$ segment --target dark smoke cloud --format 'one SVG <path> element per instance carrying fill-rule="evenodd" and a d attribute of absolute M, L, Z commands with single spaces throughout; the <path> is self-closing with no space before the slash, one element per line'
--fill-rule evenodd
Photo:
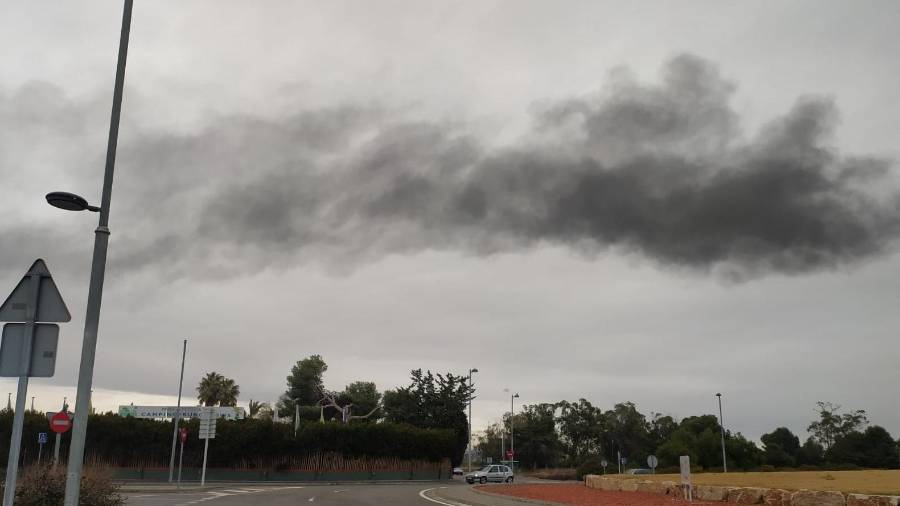
<path fill-rule="evenodd" d="M 227 116 L 195 136 L 132 135 L 121 142 L 122 183 L 117 183 L 117 196 L 134 202 L 126 214 L 129 232 L 116 239 L 112 256 L 115 270 L 163 266 L 169 276 L 229 276 L 314 259 L 339 268 L 392 254 L 444 249 L 482 255 L 557 244 L 588 255 L 610 248 L 643 256 L 665 266 L 717 271 L 743 278 L 774 272 L 799 273 L 851 264 L 884 253 L 898 236 L 897 200 L 893 191 L 870 191 L 891 184 L 889 160 L 843 157 L 829 145 L 838 117 L 829 99 L 806 97 L 750 137 L 741 132 L 740 119 L 729 103 L 735 88 L 712 63 L 686 54 L 665 64 L 660 85 L 639 84 L 623 70 L 614 74 L 609 85 L 596 95 L 546 104 L 536 113 L 533 128 L 514 145 L 492 149 L 458 125 L 416 120 L 381 109 L 349 108 L 305 112 L 280 120 Z M 137 211 L 152 204 L 160 211 Z"/>

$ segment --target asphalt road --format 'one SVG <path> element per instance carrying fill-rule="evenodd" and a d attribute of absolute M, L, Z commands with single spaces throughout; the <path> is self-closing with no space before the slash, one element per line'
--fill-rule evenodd
<path fill-rule="evenodd" d="M 202 491 L 173 492 L 169 491 L 126 493 L 126 504 L 138 506 L 191 506 L 195 505 L 214 506 L 256 505 L 272 506 L 305 504 L 335 506 L 371 505 L 422 506 L 441 504 L 448 506 L 521 506 L 521 502 L 509 499 L 492 497 L 472 492 L 469 486 L 459 482 L 445 483 L 424 483 L 380 484 L 249 486 L 217 487 Z"/>

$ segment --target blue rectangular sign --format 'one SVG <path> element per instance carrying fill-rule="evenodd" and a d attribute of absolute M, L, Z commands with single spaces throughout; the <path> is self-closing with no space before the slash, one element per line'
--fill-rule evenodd
<path fill-rule="evenodd" d="M 48 442 L 48 433 L 44 432 L 42 432 L 38 434 L 38 440 L 39 444 L 44 444 Z"/>

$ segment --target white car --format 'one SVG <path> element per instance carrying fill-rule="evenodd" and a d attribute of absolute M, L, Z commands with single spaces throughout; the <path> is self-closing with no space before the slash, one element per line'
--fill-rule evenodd
<path fill-rule="evenodd" d="M 483 484 L 489 482 L 510 483 L 514 481 L 514 475 L 510 468 L 504 465 L 489 465 L 477 471 L 467 474 L 465 477 L 467 483 L 472 484 L 476 482 Z"/>

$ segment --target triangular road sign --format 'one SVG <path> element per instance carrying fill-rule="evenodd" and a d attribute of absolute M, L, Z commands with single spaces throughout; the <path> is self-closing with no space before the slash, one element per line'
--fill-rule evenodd
<path fill-rule="evenodd" d="M 67 322 L 71 320 L 71 316 L 51 275 L 46 265 L 42 259 L 37 259 L 0 308 L 0 321 L 15 322 L 26 322 L 28 306 L 31 301 L 31 276 L 40 276 L 40 286 L 37 310 L 35 316 L 35 322 Z"/>

